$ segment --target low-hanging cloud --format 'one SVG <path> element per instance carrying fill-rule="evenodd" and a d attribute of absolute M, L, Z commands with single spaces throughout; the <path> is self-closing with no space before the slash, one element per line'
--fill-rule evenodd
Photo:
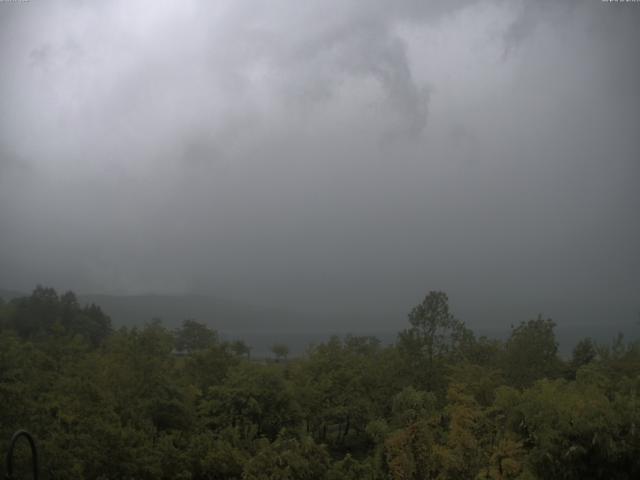
<path fill-rule="evenodd" d="M 447 289 L 465 319 L 499 323 L 540 311 L 572 320 L 596 321 L 606 305 L 616 304 L 615 315 L 630 316 L 637 308 L 640 230 L 637 214 L 640 147 L 638 139 L 640 65 L 636 55 L 638 7 L 598 2 L 410 1 L 393 2 L 356 0 L 343 2 L 36 2 L 0 4 L 0 57 L 6 73 L 0 79 L 0 287 L 27 289 L 39 282 L 86 292 L 203 292 L 261 303 L 339 314 L 361 312 L 374 319 L 397 318 L 430 289 Z"/>

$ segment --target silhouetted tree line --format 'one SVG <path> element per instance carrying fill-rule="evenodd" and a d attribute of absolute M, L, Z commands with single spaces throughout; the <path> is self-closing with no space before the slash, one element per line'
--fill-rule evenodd
<path fill-rule="evenodd" d="M 5 444 L 16 429 L 29 428 L 39 440 L 43 470 L 60 479 L 241 479 L 245 480 L 476 479 L 640 479 L 640 343 L 625 343 L 621 335 L 608 347 L 586 339 L 577 345 L 569 361 L 559 358 L 553 321 L 539 317 L 514 327 L 507 341 L 478 338 L 450 312 L 447 294 L 432 291 L 410 312 L 408 328 L 399 334 L 396 345 L 384 346 L 374 337 L 345 336 L 309 348 L 307 355 L 284 362 L 252 362 L 244 342 L 223 343 L 214 330 L 192 319 L 171 332 L 156 319 L 142 327 L 112 329 L 109 318 L 96 306 L 80 306 L 73 292 L 58 296 L 54 289 L 38 287 L 31 296 L 0 303 L 0 435 Z M 273 353 L 284 359 L 288 350 L 279 345 Z"/>

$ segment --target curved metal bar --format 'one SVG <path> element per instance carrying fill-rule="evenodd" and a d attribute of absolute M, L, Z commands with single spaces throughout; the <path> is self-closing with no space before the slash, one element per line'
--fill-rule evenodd
<path fill-rule="evenodd" d="M 38 465 L 37 450 L 35 441 L 31 434 L 25 430 L 20 430 L 15 432 L 11 439 L 6 458 L 6 465 L 7 471 L 6 480 L 14 480 L 13 473 L 13 452 L 18 439 L 23 435 L 29 442 L 32 454 L 33 479 L 38 480 Z"/>

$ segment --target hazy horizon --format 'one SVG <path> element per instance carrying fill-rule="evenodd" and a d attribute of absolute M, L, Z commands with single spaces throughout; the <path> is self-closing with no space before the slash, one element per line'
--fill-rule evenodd
<path fill-rule="evenodd" d="M 355 320 L 392 328 L 432 289 L 448 292 L 454 314 L 474 326 L 501 326 L 542 315 L 567 324 L 638 321 L 640 308 L 640 8 L 632 3 L 476 0 L 445 1 L 185 2 L 65 1 L 0 2 L 0 280 L 0 287 L 29 293 L 37 283 L 84 294 L 201 294 L 248 304 Z"/>

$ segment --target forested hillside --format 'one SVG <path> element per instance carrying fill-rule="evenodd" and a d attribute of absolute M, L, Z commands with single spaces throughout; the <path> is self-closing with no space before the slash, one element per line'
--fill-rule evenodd
<path fill-rule="evenodd" d="M 201 295 L 133 295 L 127 296 L 105 295 L 78 295 L 79 300 L 83 303 L 94 303 L 99 305 L 108 312 L 115 325 L 140 326 L 145 322 L 153 318 L 160 318 L 166 326 L 171 327 L 178 326 L 181 321 L 186 318 L 197 318 L 204 322 L 215 320 L 217 330 L 253 331 L 270 328 L 282 330 L 294 328 L 296 323 L 300 322 L 302 315 L 298 313 L 276 308 L 262 307 Z"/>
<path fill-rule="evenodd" d="M 40 448 L 43 475 L 63 479 L 241 479 L 245 480 L 468 479 L 640 479 L 640 342 L 626 342 L 619 336 L 606 346 L 586 338 L 577 345 L 570 359 L 563 360 L 558 354 L 553 321 L 539 317 L 516 325 L 504 341 L 479 338 L 452 314 L 446 294 L 432 291 L 410 312 L 407 325 L 391 347 L 372 337 L 347 336 L 309 347 L 307 355 L 287 360 L 285 349 L 273 347 L 279 356 L 270 361 L 255 361 L 247 344 L 223 342 L 212 328 L 192 320 L 173 330 L 156 321 L 140 327 L 113 329 L 109 316 L 97 305 L 82 306 L 72 292 L 59 295 L 52 289 L 38 287 L 30 296 L 0 302 L 0 438 L 4 449 L 13 431 L 23 427 L 34 433 Z"/>

